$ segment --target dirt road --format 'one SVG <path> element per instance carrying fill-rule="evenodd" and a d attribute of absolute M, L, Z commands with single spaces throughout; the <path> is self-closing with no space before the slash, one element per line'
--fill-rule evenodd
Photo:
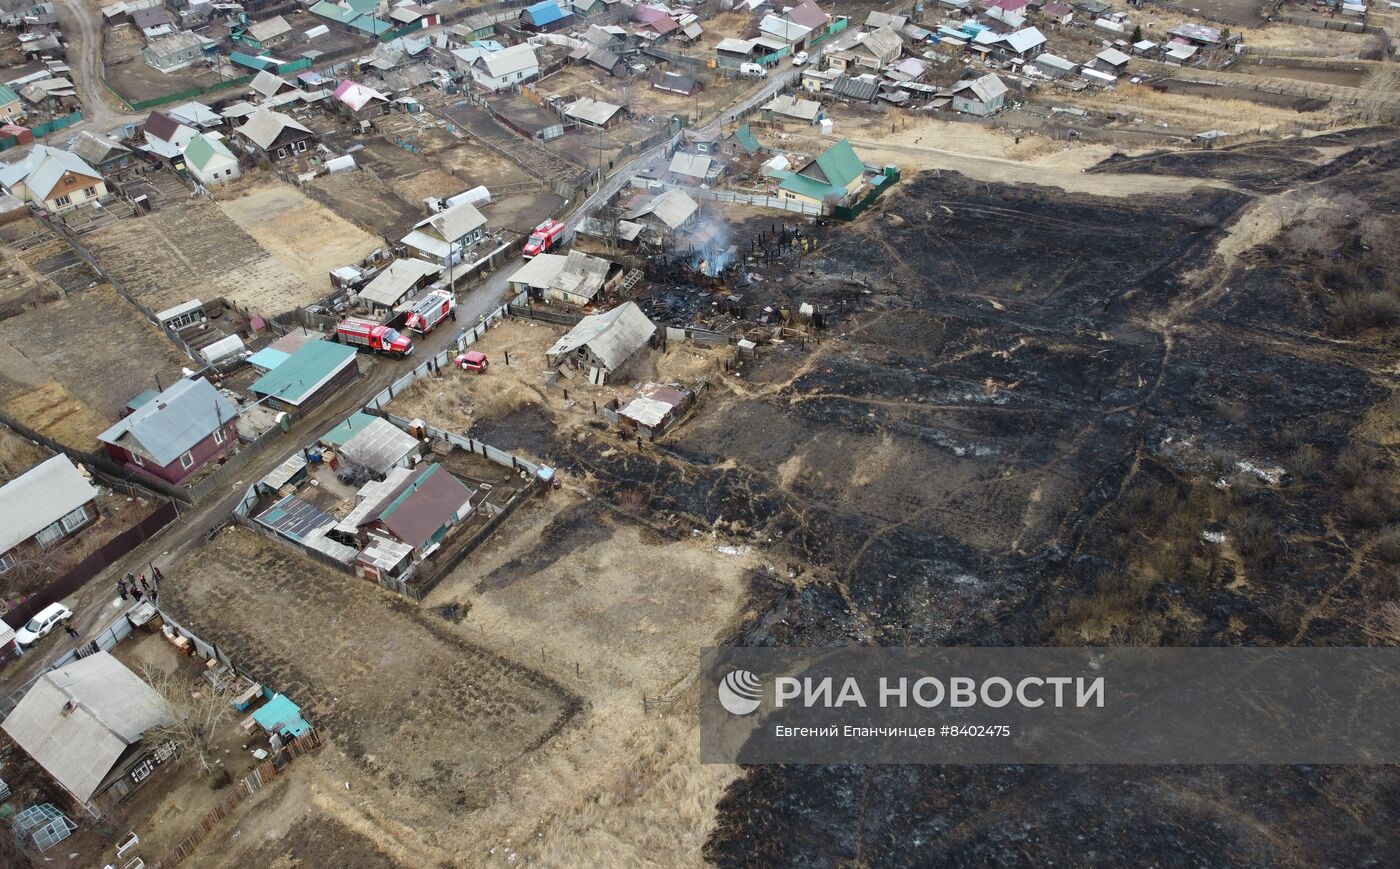
<path fill-rule="evenodd" d="M 143 119 L 144 115 L 132 113 L 108 90 L 102 79 L 101 36 L 103 24 L 99 8 L 81 0 L 57 0 L 56 12 L 70 43 L 68 53 L 69 61 L 76 61 L 73 78 L 82 100 L 84 119 L 68 129 L 74 132 L 86 129 L 96 132 L 105 132 L 115 127 Z"/>

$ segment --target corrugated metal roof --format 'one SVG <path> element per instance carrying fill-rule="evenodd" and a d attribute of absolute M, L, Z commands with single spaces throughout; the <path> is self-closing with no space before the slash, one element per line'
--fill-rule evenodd
<path fill-rule="evenodd" d="M 0 487 L 0 553 L 6 552 L 35 535 L 64 516 L 96 498 L 98 492 L 65 454 L 48 459 Z"/>
<path fill-rule="evenodd" d="M 154 400 L 147 402 L 97 437 L 100 441 L 128 448 L 135 447 L 162 466 L 168 465 L 209 436 L 219 427 L 235 419 L 239 414 L 233 403 L 205 380 L 201 379 L 181 379 L 165 390 Z"/>
<path fill-rule="evenodd" d="M 538 67 L 538 61 L 532 46 L 526 42 L 495 52 L 485 55 L 475 62 L 481 64 L 489 76 L 496 78 Z"/>
<path fill-rule="evenodd" d="M 635 303 L 630 301 L 604 313 L 587 316 L 548 350 L 547 356 L 552 359 L 568 354 L 586 346 L 603 364 L 609 371 L 616 370 L 653 337 L 656 328 Z"/>
<path fill-rule="evenodd" d="M 596 100 L 589 97 L 582 97 L 565 110 L 566 116 L 597 125 L 604 125 L 620 110 L 620 106 Z"/>
<path fill-rule="evenodd" d="M 309 129 L 288 115 L 267 109 L 259 109 L 250 115 L 245 123 L 238 128 L 238 132 L 260 147 L 265 149 L 271 146 L 284 129 L 289 128 L 310 134 Z"/>
<path fill-rule="evenodd" d="M 5 732 L 67 790 L 80 800 L 89 801 L 117 761 L 153 726 L 170 718 L 167 706 L 155 690 L 104 650 L 44 673 L 3 722 Z"/>
<path fill-rule="evenodd" d="M 317 340 L 308 342 L 282 363 L 253 383 L 249 389 L 260 396 L 272 396 L 296 406 L 312 395 L 320 386 L 354 362 L 356 352 L 353 347 Z"/>
<path fill-rule="evenodd" d="M 704 179 L 709 172 L 712 161 L 711 156 L 682 152 L 677 152 L 673 156 L 669 166 L 669 172 L 697 179 Z"/>
<path fill-rule="evenodd" d="M 681 190 L 671 189 L 658 195 L 642 206 L 625 215 L 627 219 L 634 219 L 651 214 L 673 230 L 683 226 L 699 208 L 698 203 Z"/>
<path fill-rule="evenodd" d="M 367 522 L 379 521 L 399 540 L 416 548 L 423 548 L 441 528 L 470 512 L 470 500 L 474 493 L 463 483 L 438 464 L 429 464 L 421 467 L 387 496 L 375 513 L 367 518 Z"/>
<path fill-rule="evenodd" d="M 486 219 L 471 201 L 464 201 L 415 224 L 415 230 L 430 229 L 444 241 L 454 242 L 486 224 Z"/>
<path fill-rule="evenodd" d="M 357 411 L 318 438 L 319 442 L 333 446 L 338 446 L 347 442 L 361 430 L 378 418 L 362 411 Z"/>
<path fill-rule="evenodd" d="M 393 262 L 358 293 L 360 299 L 384 307 L 392 307 L 399 303 L 423 278 L 439 274 L 442 270 L 441 266 L 418 259 L 401 259 Z"/>
<path fill-rule="evenodd" d="M 101 180 L 101 174 L 76 154 L 36 143 L 24 160 L 0 168 L 0 183 L 9 189 L 21 182 L 31 191 L 42 199 L 47 199 L 52 190 L 66 174 L 71 173 Z"/>
<path fill-rule="evenodd" d="M 274 491 L 285 485 L 303 469 L 307 466 L 307 458 L 300 452 L 291 456 L 275 469 L 264 477 L 260 482 Z"/>
<path fill-rule="evenodd" d="M 382 475 L 395 466 L 418 447 L 418 441 L 406 432 L 382 418 L 375 419 L 339 447 L 339 455 L 348 461 Z"/>

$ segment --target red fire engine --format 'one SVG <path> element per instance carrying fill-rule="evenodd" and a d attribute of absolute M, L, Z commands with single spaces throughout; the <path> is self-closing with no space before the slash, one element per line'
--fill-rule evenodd
<path fill-rule="evenodd" d="M 446 318 L 456 319 L 455 309 L 458 302 L 453 293 L 445 289 L 434 289 L 409 303 L 399 310 L 407 310 L 405 328 L 416 332 L 420 335 L 425 335 Z"/>
<path fill-rule="evenodd" d="M 522 256 L 527 259 L 554 249 L 562 242 L 565 229 L 564 224 L 549 218 L 537 227 L 523 248 Z"/>
<path fill-rule="evenodd" d="M 338 324 L 336 331 L 337 340 L 341 343 L 401 358 L 410 354 L 414 348 L 412 340 L 389 327 L 367 319 L 351 317 Z"/>

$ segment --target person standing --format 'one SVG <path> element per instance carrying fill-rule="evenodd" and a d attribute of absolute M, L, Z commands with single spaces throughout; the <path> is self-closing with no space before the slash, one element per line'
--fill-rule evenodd
<path fill-rule="evenodd" d="M 80 637 L 80 634 L 72 626 L 72 625 L 65 621 L 63 626 L 66 633 L 71 637 L 76 639 Z"/>
<path fill-rule="evenodd" d="M 128 591 L 126 581 L 120 578 L 117 582 L 117 589 L 120 596 L 123 601 L 128 600 Z"/>

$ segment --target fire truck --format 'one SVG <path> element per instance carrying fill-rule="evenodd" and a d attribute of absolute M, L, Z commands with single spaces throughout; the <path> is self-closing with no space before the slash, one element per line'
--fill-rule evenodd
<path fill-rule="evenodd" d="M 449 289 L 433 289 L 402 307 L 400 311 L 406 315 L 404 327 L 424 336 L 448 317 L 456 321 L 455 309 L 457 305 L 456 297 Z"/>
<path fill-rule="evenodd" d="M 367 319 L 351 317 L 339 323 L 336 329 L 336 337 L 339 342 L 361 349 L 382 353 L 399 359 L 412 353 L 413 341 L 390 327 Z"/>
<path fill-rule="evenodd" d="M 528 259 L 542 253 L 549 252 L 558 246 L 563 240 L 565 229 L 564 224 L 552 219 L 548 219 L 535 228 L 534 232 L 524 246 L 522 253 L 523 258 Z"/>

